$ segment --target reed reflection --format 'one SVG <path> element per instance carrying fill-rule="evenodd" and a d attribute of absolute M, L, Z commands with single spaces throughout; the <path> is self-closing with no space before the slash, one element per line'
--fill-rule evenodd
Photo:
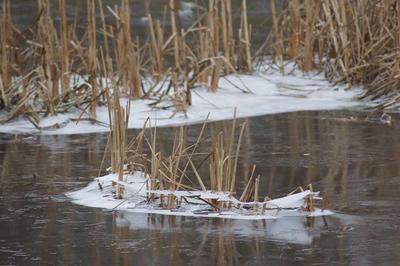
<path fill-rule="evenodd" d="M 309 220 L 301 218 L 259 222 L 245 222 L 229 220 L 184 218 L 153 215 L 141 215 L 122 212 L 111 213 L 96 209 L 79 207 L 56 199 L 63 193 L 83 187 L 98 174 L 108 135 L 64 136 L 20 136 L 16 138 L 0 135 L 0 264 L 29 264 L 39 257 L 42 264 L 101 264 L 105 265 L 160 264 L 174 260 L 177 265 L 191 261 L 195 265 L 203 265 L 210 262 L 228 265 L 256 263 L 262 261 L 295 263 L 298 258 L 304 263 L 346 263 L 350 259 L 355 264 L 396 261 L 399 239 L 398 209 L 400 182 L 400 144 L 398 128 L 384 126 L 365 121 L 366 113 L 336 112 L 304 112 L 261 117 L 238 121 L 247 124 L 240 154 L 238 174 L 238 188 L 246 183 L 247 171 L 255 162 L 257 174 L 261 174 L 260 195 L 280 196 L 297 187 L 312 183 L 329 201 L 326 207 L 343 212 L 327 218 L 326 223 L 321 219 Z M 158 130 L 159 142 L 164 150 L 172 148 L 174 129 L 163 128 Z M 190 126 L 185 129 L 186 142 L 192 143 L 198 135 L 199 126 Z M 231 127 L 231 122 L 226 121 L 209 124 L 215 132 Z M 211 129 L 207 133 L 205 144 L 212 142 Z M 104 167 L 108 166 L 110 159 L 106 157 Z M 195 159 L 197 164 L 205 158 L 201 157 Z M 202 146 L 202 152 L 208 150 Z"/>

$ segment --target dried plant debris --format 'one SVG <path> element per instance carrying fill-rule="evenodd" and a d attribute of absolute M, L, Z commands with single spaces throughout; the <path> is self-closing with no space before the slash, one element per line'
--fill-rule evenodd
<path fill-rule="evenodd" d="M 202 217 L 210 217 L 234 219 L 252 220 L 273 219 L 295 216 L 302 216 L 306 217 L 331 215 L 333 212 L 319 207 L 321 199 L 318 192 L 314 192 L 310 190 L 306 190 L 298 192 L 282 197 L 273 199 L 265 198 L 261 201 L 256 200 L 248 201 L 240 201 L 230 192 L 206 190 L 162 190 L 158 189 L 154 190 L 149 190 L 150 184 L 150 177 L 144 175 L 141 171 L 134 174 L 124 174 L 124 181 L 118 181 L 118 175 L 112 174 L 98 178 L 83 189 L 66 194 L 74 203 L 92 207 L 103 208 L 113 210 L 122 210 L 137 213 L 151 213 L 165 215 Z M 124 197 L 120 198 L 116 195 L 122 188 Z M 103 189 L 99 190 L 98 181 Z"/>
<path fill-rule="evenodd" d="M 183 127 L 176 132 L 172 147 L 168 153 L 160 151 L 157 145 L 157 129 L 147 131 L 143 130 L 128 143 L 125 132 L 127 119 L 124 109 L 114 100 L 114 114 L 111 114 L 110 152 L 112 165 L 110 169 L 111 174 L 100 177 L 81 190 L 67 194 L 75 203 L 93 207 L 127 210 L 135 212 L 175 215 L 245 219 L 272 219 L 284 216 L 309 216 L 328 215 L 332 212 L 318 208 L 316 202 L 319 193 L 313 191 L 311 184 L 305 191 L 301 188 L 284 197 L 271 200 L 267 195 L 259 200 L 260 182 L 261 176 L 254 176 L 256 166 L 253 166 L 250 176 L 246 178 L 247 182 L 240 197 L 237 197 L 237 180 L 242 181 L 244 177 L 237 178 L 237 168 L 242 139 L 246 128 L 246 123 L 241 124 L 238 133 L 236 119 L 234 119 L 231 127 L 205 138 L 206 123 L 203 124 L 198 137 L 194 143 L 187 143 Z M 204 173 L 204 166 L 207 178 L 202 177 L 199 173 Z M 206 144 L 204 138 L 211 142 Z"/>

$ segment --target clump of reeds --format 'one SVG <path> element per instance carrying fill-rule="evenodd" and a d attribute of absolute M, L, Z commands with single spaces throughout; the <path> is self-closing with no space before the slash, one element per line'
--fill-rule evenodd
<path fill-rule="evenodd" d="M 195 22 L 190 26 L 185 28 L 180 25 L 176 14 L 181 2 L 173 0 L 167 2 L 170 24 L 167 28 L 158 20 L 153 20 L 149 14 L 149 34 L 147 39 L 139 40 L 131 26 L 131 7 L 128 0 L 122 0 L 114 7 L 105 7 L 101 1 L 86 0 L 86 24 L 78 26 L 83 33 L 78 34 L 77 23 L 79 14 L 75 14 L 74 21 L 69 23 L 65 0 L 60 0 L 58 13 L 60 20 L 57 27 L 50 11 L 53 4 L 50 0 L 38 0 L 38 9 L 36 22 L 22 31 L 12 21 L 10 1 L 3 1 L 0 17 L 0 110 L 6 110 L 8 115 L 0 120 L 5 122 L 24 114 L 38 129 L 41 115 L 54 115 L 77 108 L 88 115 L 90 121 L 96 122 L 96 106 L 106 103 L 104 95 L 107 89 L 118 90 L 121 97 L 138 98 L 158 98 L 154 104 L 170 100 L 176 112 L 186 113 L 191 102 L 191 90 L 199 86 L 205 86 L 212 92 L 217 91 L 220 77 L 227 74 L 242 72 L 251 73 L 253 61 L 251 50 L 251 28 L 247 20 L 247 0 L 242 0 L 240 28 L 235 32 L 233 24 L 231 0 L 210 0 L 204 9 L 197 5 Z M 110 14 L 111 18 L 107 17 L 106 13 Z"/>
<path fill-rule="evenodd" d="M 112 171 L 118 174 L 118 181 L 122 181 L 125 167 L 126 163 L 126 155 L 127 141 L 126 137 L 127 127 L 129 120 L 129 110 L 125 110 L 120 104 L 120 98 L 117 89 L 111 97 L 108 91 L 106 93 L 108 105 L 109 119 L 110 132 L 111 146 L 111 161 Z M 118 187 L 117 192 L 117 197 L 122 198 L 123 191 L 121 187 Z"/>
<path fill-rule="evenodd" d="M 212 190 L 219 191 L 225 191 L 234 192 L 236 188 L 236 174 L 239 155 L 242 139 L 246 126 L 245 122 L 241 127 L 239 136 L 237 141 L 235 141 L 236 123 L 236 118 L 234 114 L 234 119 L 232 125 L 231 132 L 229 132 L 229 135 L 222 131 L 214 138 L 213 143 L 213 149 L 212 154 L 210 158 L 210 162 L 209 166 L 210 170 L 210 186 Z"/>
<path fill-rule="evenodd" d="M 242 124 L 238 130 L 235 118 L 229 130 L 223 130 L 210 136 L 211 146 L 205 143 L 204 136 L 207 124 L 203 124 L 198 137 L 194 143 L 188 143 L 185 137 L 185 131 L 183 127 L 177 129 L 171 148 L 167 150 L 162 150 L 157 143 L 157 129 L 141 130 L 128 145 L 126 141 L 126 127 L 127 119 L 124 115 L 124 109 L 119 105 L 118 94 L 109 99 L 108 94 L 111 122 L 111 158 L 113 171 L 118 174 L 118 181 L 123 181 L 122 173 L 141 171 L 146 178 L 147 202 L 153 204 L 158 204 L 160 208 L 171 209 L 179 208 L 185 198 L 174 193 L 181 190 L 223 192 L 235 197 L 238 189 L 237 180 L 241 181 L 244 179 L 236 177 L 242 138 L 245 133 L 246 123 Z M 251 174 L 247 179 L 247 183 L 240 198 L 240 204 L 236 206 L 232 202 L 214 199 L 205 200 L 198 197 L 198 199 L 206 203 L 216 211 L 233 208 L 249 210 L 253 213 L 264 214 L 266 210 L 266 205 L 269 198 L 265 196 L 263 202 L 259 201 L 260 176 L 255 177 L 255 166 L 253 166 Z M 124 197 L 123 182 L 115 182 L 118 199 Z M 196 166 L 195 161 L 201 161 Z M 202 165 L 207 166 L 201 170 Z M 201 145 L 201 152 L 198 150 Z"/>
<path fill-rule="evenodd" d="M 273 24 L 272 35 L 270 39 L 271 53 L 277 62 L 282 62 L 283 59 L 294 60 L 302 70 L 307 71 L 316 69 L 324 72 L 329 79 L 336 82 L 346 82 L 349 86 L 362 84 L 366 86 L 367 91 L 364 97 L 371 96 L 375 98 L 387 95 L 396 95 L 381 107 L 388 107 L 396 103 L 399 99 L 397 95 L 400 84 L 399 66 L 400 30 L 400 6 L 397 0 L 385 0 L 371 1 L 357 0 L 353 1 L 347 0 L 322 1 L 302 0 L 294 0 L 285 2 L 281 11 L 277 11 L 275 7 L 275 1 L 271 1 Z"/>

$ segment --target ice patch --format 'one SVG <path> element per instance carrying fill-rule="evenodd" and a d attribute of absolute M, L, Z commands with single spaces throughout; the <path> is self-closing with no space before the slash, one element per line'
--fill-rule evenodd
<path fill-rule="evenodd" d="M 325 79 L 322 74 L 304 74 L 299 71 L 295 71 L 291 74 L 281 75 L 278 71 L 269 69 L 268 71 L 260 71 L 252 75 L 229 75 L 220 79 L 218 92 L 214 93 L 208 91 L 204 88 L 199 88 L 192 90 L 192 104 L 189 108 L 186 116 L 181 113 L 174 115 L 174 109 L 153 108 L 149 104 L 155 100 L 135 100 L 131 102 L 129 128 L 142 128 L 146 120 L 150 118 L 152 126 L 176 126 L 186 124 L 202 123 L 210 113 L 209 121 L 231 119 L 235 106 L 237 110 L 237 117 L 239 118 L 287 112 L 319 110 L 329 110 L 370 106 L 370 103 L 361 102 L 356 98 L 364 92 L 359 86 L 348 90 L 343 86 L 334 86 Z M 67 113 L 53 117 L 41 117 L 40 124 L 41 131 L 33 125 L 26 119 L 21 117 L 10 122 L 0 125 L 0 132 L 7 133 L 75 134 L 105 132 L 109 132 L 108 121 L 108 111 L 106 106 L 99 106 L 97 110 L 96 118 L 101 124 L 94 124 L 86 120 L 78 122 L 74 121 L 80 116 L 80 110 L 72 110 Z M 128 99 L 122 99 L 122 106 L 126 105 Z M 89 118 L 85 114 L 82 119 Z M 248 89 L 252 92 L 242 92 Z"/>
<path fill-rule="evenodd" d="M 226 192 L 198 191 L 153 191 L 145 189 L 148 181 L 140 171 L 132 175 L 128 174 L 124 175 L 124 181 L 117 181 L 117 174 L 111 174 L 98 178 L 83 189 L 74 192 L 70 192 L 66 194 L 74 203 L 90 207 L 94 207 L 115 210 L 122 210 L 134 213 L 141 213 L 180 216 L 219 218 L 242 220 L 263 220 L 276 219 L 284 217 L 298 216 L 303 217 L 332 215 L 331 211 L 327 210 L 315 209 L 315 211 L 305 211 L 305 199 L 310 196 L 317 196 L 318 193 L 312 192 L 308 190 L 265 202 L 260 202 L 256 203 L 252 202 L 241 202 Z M 179 201 L 178 206 L 171 208 L 161 207 L 160 195 L 174 195 Z M 123 184 L 124 190 L 124 199 L 119 199 L 115 198 L 115 186 Z M 208 200 L 214 200 L 214 202 L 219 202 L 232 206 L 218 209 L 212 208 Z M 147 199 L 149 194 L 154 194 L 155 198 L 154 202 L 149 203 Z"/>

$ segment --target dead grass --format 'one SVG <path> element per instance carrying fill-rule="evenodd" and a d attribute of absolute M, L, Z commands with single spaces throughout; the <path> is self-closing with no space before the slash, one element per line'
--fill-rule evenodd
<path fill-rule="evenodd" d="M 386 97 L 387 101 L 379 107 L 386 108 L 396 104 L 400 99 L 398 95 L 400 84 L 399 46 L 400 42 L 400 9 L 399 2 L 395 0 L 386 0 L 370 1 L 358 0 L 354 1 L 344 0 L 315 1 L 309 0 L 294 0 L 285 2 L 283 9 L 278 12 L 275 8 L 275 1 L 272 1 L 273 19 L 273 29 L 270 41 L 271 52 L 277 63 L 282 64 L 283 59 L 294 60 L 301 69 L 305 71 L 317 70 L 325 73 L 328 78 L 334 82 L 345 82 L 350 87 L 354 85 L 365 85 L 367 90 L 364 96 L 373 98 Z"/>
<path fill-rule="evenodd" d="M 165 6 L 172 26 L 166 28 L 164 23 L 149 16 L 149 32 L 147 40 L 139 40 L 131 26 L 130 4 L 128 0 L 121 0 L 119 4 L 113 7 L 103 6 L 102 1 L 86 0 L 86 25 L 79 25 L 83 33 L 78 35 L 77 28 L 78 14 L 67 14 L 66 0 L 60 0 L 58 14 L 60 19 L 58 28 L 51 13 L 53 2 L 48 0 L 38 0 L 37 18 L 34 24 L 23 30 L 13 23 L 9 1 L 3 1 L 0 16 L 0 110 L 4 110 L 8 114 L 0 122 L 6 122 L 19 116 L 25 116 L 38 127 L 40 115 L 55 115 L 77 107 L 84 113 L 89 113 L 91 121 L 96 122 L 96 109 L 98 105 L 106 104 L 105 90 L 119 90 L 119 95 L 135 99 L 142 98 L 157 98 L 156 103 L 171 98 L 172 106 L 178 112 L 186 112 L 191 102 L 191 90 L 199 86 L 206 86 L 212 92 L 217 92 L 220 77 L 227 74 L 241 72 L 251 73 L 253 62 L 251 52 L 251 31 L 247 19 L 247 2 L 243 0 L 240 28 L 234 32 L 230 0 L 210 0 L 205 9 L 197 7 L 195 20 L 191 26 L 184 28 L 178 25 L 177 12 L 181 1 L 171 0 Z M 155 90 L 156 86 L 165 83 L 161 90 Z M 75 15 L 72 23 L 67 18 Z M 169 63 L 173 57 L 173 66 Z"/>

